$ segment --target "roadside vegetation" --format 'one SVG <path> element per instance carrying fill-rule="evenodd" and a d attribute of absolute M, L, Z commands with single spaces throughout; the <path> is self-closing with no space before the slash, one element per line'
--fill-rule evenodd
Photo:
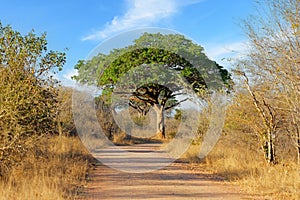
<path fill-rule="evenodd" d="M 6 174 L 2 175 L 0 182 L 0 199 L 3 200 L 13 199 L 18 200 L 54 200 L 73 199 L 78 196 L 82 195 L 83 189 L 88 179 L 88 174 L 92 166 L 91 163 L 93 161 L 88 152 L 84 151 L 85 149 L 81 142 L 77 137 L 55 136 L 46 136 L 39 140 L 31 151 L 26 153 L 22 159 L 17 165 L 10 167 Z"/>
<path fill-rule="evenodd" d="M 247 192 L 254 195 L 258 194 L 267 199 L 300 199 L 300 101 L 300 76 L 299 72 L 300 66 L 300 0 L 274 0 L 258 2 L 258 8 L 259 14 L 248 18 L 242 24 L 249 42 L 249 49 L 242 59 L 234 60 L 233 64 L 235 79 L 235 90 L 231 105 L 227 108 L 227 116 L 222 136 L 212 152 L 202 161 L 197 160 L 197 148 L 190 148 L 186 158 L 192 162 L 200 162 L 200 166 L 207 170 L 221 175 L 241 186 Z"/>
<path fill-rule="evenodd" d="M 244 104 L 237 103 L 229 107 L 227 111 L 227 115 L 224 130 L 218 142 L 210 153 L 202 160 L 198 159 L 200 144 L 191 145 L 187 152 L 180 158 L 190 163 L 191 170 L 199 170 L 218 175 L 224 177 L 224 181 L 238 185 L 243 191 L 251 196 L 255 199 L 260 197 L 263 199 L 299 199 L 300 183 L 300 177 L 299 166 L 297 163 L 297 153 L 293 147 L 292 142 L 287 135 L 279 139 L 275 143 L 277 147 L 276 151 L 277 163 L 268 163 L 265 156 L 265 150 L 261 149 L 260 140 L 256 133 L 259 124 L 255 123 L 258 117 L 254 105 L 251 105 L 250 96 L 247 102 L 243 97 Z"/>
<path fill-rule="evenodd" d="M 61 87 L 53 77 L 63 67 L 66 58 L 64 52 L 51 51 L 47 49 L 46 34 L 36 35 L 33 31 L 24 36 L 9 26 L 3 26 L 0 22 L 0 196 L 0 200 L 15 199 L 39 200 L 60 199 L 72 199 L 81 192 L 82 188 L 88 177 L 88 172 L 91 167 L 92 159 L 76 135 L 71 113 L 71 100 L 72 90 Z"/>

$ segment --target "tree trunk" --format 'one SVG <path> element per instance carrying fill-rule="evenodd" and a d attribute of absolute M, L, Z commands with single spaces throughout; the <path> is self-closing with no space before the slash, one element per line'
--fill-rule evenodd
<path fill-rule="evenodd" d="M 274 128 L 273 123 L 274 125 L 274 115 L 270 106 L 266 103 L 264 99 L 260 101 L 257 99 L 249 84 L 249 80 L 246 74 L 245 73 L 241 74 L 244 76 L 247 89 L 251 96 L 254 104 L 264 124 L 264 126 L 267 132 L 266 151 L 266 158 L 268 163 L 270 163 L 274 164 L 276 159 L 275 151 L 275 147 L 273 139 Z"/>
<path fill-rule="evenodd" d="M 300 164 L 300 135 L 298 132 L 297 139 L 297 146 L 298 144 L 297 148 L 298 152 L 297 150 L 297 162 L 299 166 Z"/>
<path fill-rule="evenodd" d="M 297 164 L 300 165 L 300 141 L 298 141 L 299 145 L 298 143 L 299 147 L 298 145 L 297 158 Z"/>
<path fill-rule="evenodd" d="M 156 112 L 157 118 L 157 131 L 156 135 L 160 138 L 165 138 L 165 131 L 164 114 L 164 107 L 161 105 L 157 104 L 156 103 L 153 107 Z"/>
<path fill-rule="evenodd" d="M 273 136 L 272 132 L 268 130 L 267 135 L 268 140 L 267 143 L 267 160 L 269 164 L 275 164 L 276 160 L 275 150 L 274 145 Z"/>
<path fill-rule="evenodd" d="M 274 161 L 273 152 L 272 137 L 271 133 L 268 133 L 268 162 L 271 163 Z"/>

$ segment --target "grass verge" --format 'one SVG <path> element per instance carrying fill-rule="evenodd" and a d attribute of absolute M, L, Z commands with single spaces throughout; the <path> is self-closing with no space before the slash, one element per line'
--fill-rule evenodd
<path fill-rule="evenodd" d="M 49 136 L 49 137 L 42 139 L 33 151 L 27 154 L 21 163 L 11 168 L 9 173 L 0 180 L 0 200 L 6 200 L 10 199 L 19 200 L 49 200 L 74 199 L 81 192 L 86 181 L 88 172 L 91 166 L 92 157 L 87 152 L 79 139 L 75 137 L 69 137 Z"/>
<path fill-rule="evenodd" d="M 299 165 L 291 161 L 287 161 L 273 165 L 268 165 L 265 161 L 260 152 L 255 151 L 253 145 L 246 142 L 244 143 L 236 137 L 227 136 L 223 136 L 216 145 L 213 150 L 204 160 L 199 160 L 197 157 L 199 149 L 199 146 L 192 145 L 189 149 L 183 156 L 183 158 L 193 164 L 197 163 L 203 169 L 212 173 L 222 176 L 228 181 L 240 186 L 243 191 L 248 194 L 256 197 L 260 197 L 264 199 L 281 199 L 296 200 L 300 199 L 300 176 Z"/>

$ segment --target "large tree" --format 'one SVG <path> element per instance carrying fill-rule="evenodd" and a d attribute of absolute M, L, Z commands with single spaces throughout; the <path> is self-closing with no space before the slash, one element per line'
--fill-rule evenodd
<path fill-rule="evenodd" d="M 142 114 L 146 114 L 150 108 L 153 108 L 157 114 L 157 135 L 165 138 L 164 111 L 178 105 L 188 98 L 184 98 L 179 100 L 176 96 L 188 93 L 186 89 L 188 88 L 198 95 L 203 94 L 203 91 L 214 89 L 228 89 L 230 86 L 230 73 L 215 62 L 210 60 L 203 52 L 203 48 L 182 36 L 175 34 L 164 35 L 159 33 L 155 34 L 144 33 L 141 37 L 134 41 L 134 44 L 120 49 L 114 49 L 108 54 L 100 54 L 85 62 L 80 60 L 75 68 L 79 71 L 78 75 L 73 78 L 80 82 L 95 85 L 103 89 L 102 95 L 111 95 L 113 93 L 126 98 L 131 107 L 138 110 Z"/>

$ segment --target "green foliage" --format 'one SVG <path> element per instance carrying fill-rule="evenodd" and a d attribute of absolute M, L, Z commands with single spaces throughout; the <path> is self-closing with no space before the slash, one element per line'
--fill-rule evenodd
<path fill-rule="evenodd" d="M 166 81 L 175 80 L 171 78 L 175 74 L 167 75 L 172 71 L 180 76 L 190 84 L 196 92 L 200 91 L 207 87 L 207 83 L 210 88 L 230 88 L 232 83 L 230 75 L 227 70 L 207 58 L 203 52 L 203 48 L 199 45 L 195 44 L 183 36 L 175 34 L 164 35 L 159 33 L 155 34 L 144 33 L 141 37 L 134 41 L 134 44 L 120 49 L 114 49 L 107 55 L 103 54 L 99 54 L 88 61 L 79 61 L 75 68 L 79 71 L 78 75 L 73 77 L 76 80 L 84 84 L 96 85 L 103 88 L 105 90 L 111 90 L 120 80 L 123 75 L 130 72 L 130 70 L 140 67 L 145 71 L 152 74 L 150 78 L 152 82 L 158 82 L 156 81 L 165 79 Z M 147 71 L 150 64 L 152 68 L 154 64 L 158 66 L 160 70 L 155 70 Z M 165 69 L 163 68 L 170 70 L 163 73 L 160 71 Z M 136 88 L 142 86 L 137 84 Z M 143 74 L 143 78 L 146 78 L 145 74 Z"/>
<path fill-rule="evenodd" d="M 0 158 L 1 168 L 5 170 L 4 166 L 8 166 L 22 158 L 22 153 L 26 152 L 37 139 L 44 134 L 53 132 L 55 124 L 56 104 L 56 89 L 54 85 L 56 82 L 52 75 L 61 70 L 66 58 L 65 53 L 53 51 L 47 51 L 47 43 L 45 33 L 40 36 L 35 35 L 33 31 L 24 36 L 14 30 L 9 26 L 3 26 L 0 22 L 0 116 Z"/>
<path fill-rule="evenodd" d="M 174 119 L 179 120 L 181 120 L 182 116 L 182 111 L 179 109 L 175 109 L 175 113 L 176 112 L 174 116 Z"/>

